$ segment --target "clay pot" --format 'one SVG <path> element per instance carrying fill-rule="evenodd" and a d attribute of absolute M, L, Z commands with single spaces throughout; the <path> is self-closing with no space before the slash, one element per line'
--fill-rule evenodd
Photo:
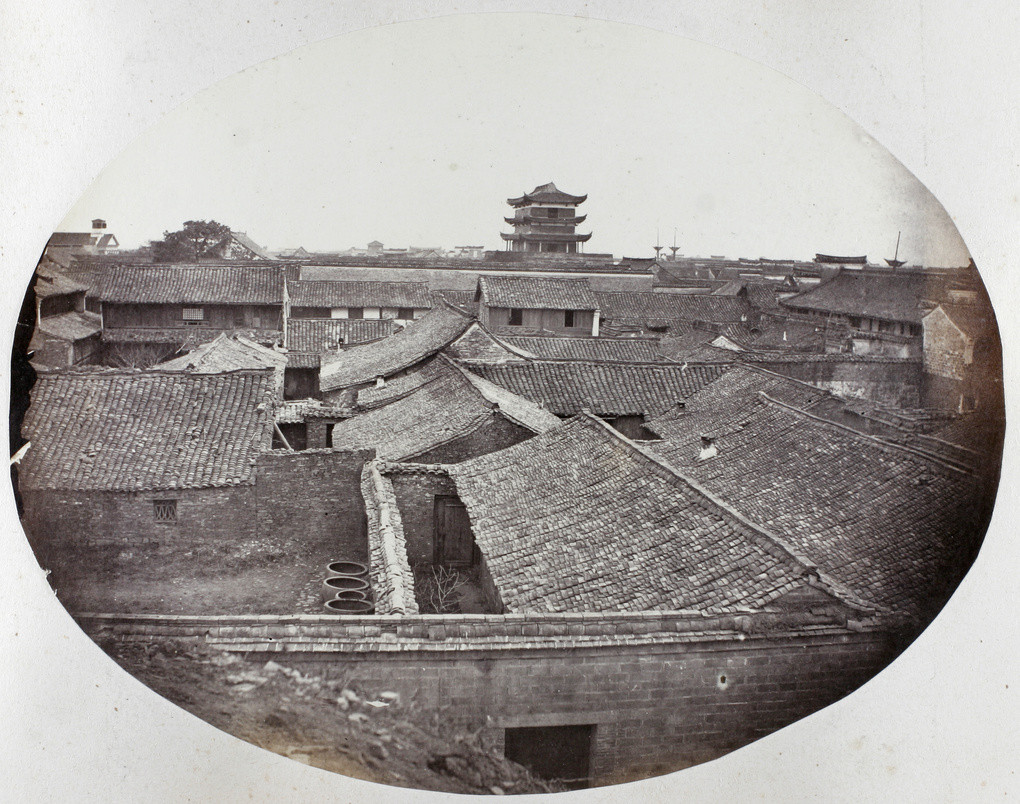
<path fill-rule="evenodd" d="M 338 592 L 346 590 L 354 590 L 363 591 L 368 589 L 368 582 L 364 579 L 350 576 L 341 575 L 325 579 L 322 586 L 322 593 L 324 602 L 335 598 Z"/>
<path fill-rule="evenodd" d="M 360 562 L 352 561 L 337 561 L 329 564 L 327 568 L 329 575 L 345 575 L 357 577 L 366 577 L 368 574 L 368 567 Z"/>
<path fill-rule="evenodd" d="M 374 611 L 374 604 L 370 602 L 365 601 L 338 599 L 334 599 L 326 602 L 326 607 L 330 612 L 338 614 L 372 614 Z"/>

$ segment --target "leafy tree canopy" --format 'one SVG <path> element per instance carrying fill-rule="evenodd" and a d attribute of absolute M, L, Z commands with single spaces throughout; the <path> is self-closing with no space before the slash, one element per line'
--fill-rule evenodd
<path fill-rule="evenodd" d="M 153 242 L 153 258 L 155 262 L 171 263 L 178 262 L 196 262 L 200 260 L 221 257 L 230 237 L 230 227 L 215 221 L 194 220 L 184 222 L 183 229 L 173 232 L 165 231 L 163 240 Z"/>

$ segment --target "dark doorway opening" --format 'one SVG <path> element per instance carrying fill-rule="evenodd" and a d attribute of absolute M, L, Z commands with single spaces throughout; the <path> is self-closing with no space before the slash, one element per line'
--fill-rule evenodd
<path fill-rule="evenodd" d="M 560 782 L 570 789 L 581 789 L 589 786 L 590 755 L 593 743 L 595 725 L 571 725 L 562 726 L 509 728 L 505 730 L 504 756 L 526 767 L 539 777 Z"/>

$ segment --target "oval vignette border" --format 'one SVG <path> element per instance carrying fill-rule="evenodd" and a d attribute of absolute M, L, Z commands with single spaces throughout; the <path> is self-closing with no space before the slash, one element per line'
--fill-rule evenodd
<path fill-rule="evenodd" d="M 998 299 L 1001 303 L 997 306 L 1000 311 L 1000 327 L 1003 333 L 1003 340 L 1008 345 L 1011 340 L 1012 321 L 1007 325 L 1002 309 L 1002 300 L 1007 297 L 1004 291 L 1002 278 L 990 276 L 987 272 L 989 269 L 994 267 L 990 260 L 986 267 L 982 258 L 982 253 L 991 253 L 989 249 L 983 249 L 984 244 L 977 240 L 969 236 L 966 229 L 963 234 L 976 258 L 979 266 L 983 271 L 983 276 L 993 296 L 993 300 Z M 991 542 L 996 535 L 1003 536 L 998 532 L 1004 529 L 1001 527 L 1002 517 L 1001 512 L 997 512 L 996 518 L 993 522 L 992 528 L 989 532 L 989 536 L 986 541 L 986 546 Z M 1010 466 L 1010 462 L 1007 455 L 1006 463 L 1004 463 L 1004 471 L 1001 489 L 1007 487 L 1010 476 L 1008 473 Z M 683 776 L 689 774 L 691 771 L 686 771 L 676 778 L 676 786 L 678 790 L 682 790 L 684 786 Z M 45 229 L 46 227 L 53 228 L 53 221 L 40 220 L 39 226 Z M 43 606 L 50 605 L 44 599 L 37 602 L 29 602 L 29 606 L 39 605 Z M 951 214 L 954 212 L 953 202 L 945 202 Z M 15 284 L 16 288 L 24 284 L 21 280 L 23 275 L 19 275 L 18 280 Z M 803 722 L 797 726 L 793 727 L 794 730 L 809 725 Z M 945 200 L 943 194 L 935 193 L 941 202 Z M 885 145 L 885 140 L 880 135 L 875 138 Z M 258 61 L 273 54 L 265 54 L 255 61 Z M 976 573 L 973 569 L 967 580 L 971 579 Z M 1003 149 L 1008 151 L 1010 144 L 1006 142 Z M 14 270 L 24 270 L 21 265 L 17 265 Z M 1009 362 L 1007 358 L 1007 378 L 1009 375 Z M 103 168 L 103 165 L 93 165 L 95 169 Z M 712 766 L 704 766 L 702 770 L 708 770 Z M 673 781 L 667 778 L 666 783 L 670 783 Z M 792 772 L 797 770 L 795 767 L 790 769 Z M 650 780 L 655 781 L 662 783 L 662 780 Z M 100 784 L 99 780 L 96 780 L 96 785 Z M 697 38 L 693 33 L 691 38 Z M 939 619 L 945 616 L 945 611 Z M 968 728 L 964 722 L 963 728 Z M 318 38 L 313 36 L 312 41 Z M 753 60 L 754 56 L 748 56 Z M 864 128 L 869 128 L 866 124 Z M 936 620 L 937 625 L 940 620 Z M 1000 636 L 1004 632 L 999 632 Z M 959 680 L 963 683 L 963 678 Z M 384 788 L 383 793 L 387 792 Z M 934 630 L 931 627 L 929 631 Z M 712 763 L 713 766 L 718 763 Z M 1009 352 L 1007 349 L 1007 357 Z M 31 570 L 31 566 L 27 569 Z M 75 200 L 71 198 L 69 200 Z"/>

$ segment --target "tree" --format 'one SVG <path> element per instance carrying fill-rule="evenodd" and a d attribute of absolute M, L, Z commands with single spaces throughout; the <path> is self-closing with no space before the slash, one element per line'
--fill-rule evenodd
<path fill-rule="evenodd" d="M 171 263 L 176 262 L 196 262 L 200 260 L 220 257 L 229 240 L 231 230 L 229 226 L 213 221 L 185 221 L 183 229 L 173 232 L 164 231 L 164 240 L 153 242 L 153 258 L 155 262 Z"/>

